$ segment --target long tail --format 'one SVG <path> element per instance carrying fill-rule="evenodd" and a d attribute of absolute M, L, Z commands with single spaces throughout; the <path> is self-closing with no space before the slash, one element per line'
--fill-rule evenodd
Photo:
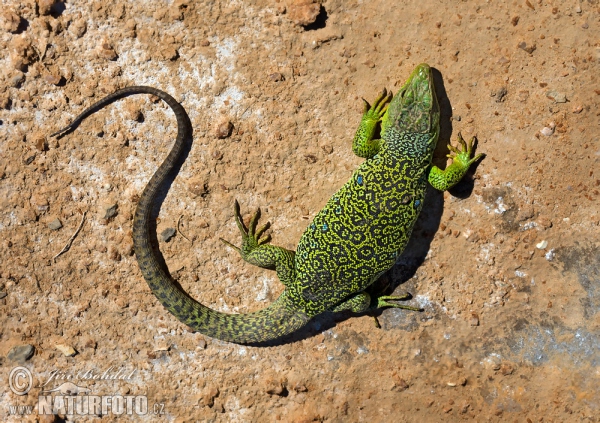
<path fill-rule="evenodd" d="M 226 341 L 238 343 L 255 343 L 278 339 L 304 326 L 309 319 L 305 314 L 291 303 L 285 291 L 276 301 L 266 308 L 249 314 L 226 314 L 210 309 L 190 297 L 172 278 L 166 269 L 162 255 L 152 244 L 156 245 L 156 226 L 151 217 L 153 209 L 159 200 L 159 190 L 165 181 L 180 169 L 178 163 L 190 148 L 193 140 L 191 122 L 184 108 L 171 96 L 163 91 L 154 88 L 142 86 L 134 86 L 122 89 L 102 99 L 82 112 L 71 124 L 53 134 L 61 136 L 75 129 L 84 119 L 112 102 L 132 94 L 145 93 L 154 95 L 166 102 L 175 114 L 178 126 L 177 138 L 169 154 L 148 182 L 139 200 L 133 222 L 133 234 L 134 248 L 140 269 L 151 290 L 167 310 L 193 329 L 208 336 Z"/>

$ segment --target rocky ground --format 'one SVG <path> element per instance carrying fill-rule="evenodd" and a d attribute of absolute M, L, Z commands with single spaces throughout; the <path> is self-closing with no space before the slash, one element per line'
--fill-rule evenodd
<path fill-rule="evenodd" d="M 105 1 L 3 0 L 0 21 L 0 409 L 1 421 L 100 421 L 87 415 L 39 415 L 39 394 L 72 382 L 81 395 L 146 397 L 148 413 L 133 418 L 146 421 L 423 422 L 451 421 L 600 422 L 600 211 L 600 85 L 599 4 L 597 0 L 480 2 L 322 0 L 317 4 L 298 0 L 216 1 Z M 160 305 L 142 278 L 132 250 L 131 219 L 140 192 L 169 149 L 176 132 L 174 117 L 167 107 L 143 95 L 127 98 L 86 119 L 76 131 L 58 140 L 49 136 L 101 96 L 128 85 L 150 85 L 168 91 L 186 107 L 195 130 L 193 148 L 164 201 L 157 229 L 179 228 L 172 240 L 159 243 L 171 273 L 193 297 L 222 312 L 247 312 L 266 307 L 283 289 L 274 273 L 249 266 L 217 239 L 239 240 L 231 204 L 238 199 L 246 216 L 260 205 L 276 245 L 293 249 L 310 220 L 362 160 L 351 153 L 351 142 L 361 115 L 362 98 L 373 100 L 384 86 L 395 91 L 421 61 L 435 66 L 443 127 L 434 162 L 444 166 L 447 142 L 478 135 L 478 149 L 487 156 L 452 193 L 430 192 L 409 248 L 383 283 L 414 295 L 410 304 L 423 306 L 424 313 L 388 309 L 379 315 L 380 330 L 370 316 L 324 315 L 284 344 L 267 347 L 239 346 L 192 333 Z M 25 380 L 10 372 L 19 365 L 32 375 L 32 389 L 24 396 L 15 393 Z M 124 418 L 109 410 L 102 422 Z M 72 240 L 70 250 L 57 255 Z"/>

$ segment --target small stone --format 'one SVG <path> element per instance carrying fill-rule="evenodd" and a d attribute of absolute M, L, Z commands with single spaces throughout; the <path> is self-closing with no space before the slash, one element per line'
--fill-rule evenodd
<path fill-rule="evenodd" d="M 473 327 L 479 326 L 480 322 L 479 321 L 479 317 L 477 313 L 471 313 L 471 316 L 469 321 L 470 325 L 471 326 L 475 326 Z"/>
<path fill-rule="evenodd" d="M 274 82 L 278 82 L 283 81 L 285 80 L 284 76 L 280 73 L 276 72 L 269 75 L 269 79 Z"/>
<path fill-rule="evenodd" d="M 548 242 L 546 240 L 542 240 L 542 241 L 537 244 L 536 243 L 536 248 L 540 249 L 544 249 L 548 246 Z"/>
<path fill-rule="evenodd" d="M 97 50 L 97 54 L 99 58 L 104 58 L 104 59 L 113 61 L 117 59 L 119 57 L 118 56 L 113 47 L 107 42 L 102 42 L 104 43 L 100 44 Z"/>
<path fill-rule="evenodd" d="M 36 193 L 34 193 L 30 199 L 30 204 L 36 208 L 38 212 L 45 212 L 49 210 L 49 203 L 47 198 L 43 196 Z"/>
<path fill-rule="evenodd" d="M 550 99 L 552 99 L 557 103 L 565 103 L 567 102 L 567 98 L 565 94 L 557 92 L 558 91 L 551 90 L 546 93 L 546 97 Z"/>
<path fill-rule="evenodd" d="M 367 66 L 367 67 L 372 69 L 373 68 L 375 67 L 375 63 L 371 60 L 368 60 L 363 63 Z"/>
<path fill-rule="evenodd" d="M 500 369 L 501 365 L 501 358 L 496 355 L 491 355 L 484 359 L 483 361 L 484 367 L 495 371 Z"/>
<path fill-rule="evenodd" d="M 44 135 L 38 132 L 36 132 L 31 136 L 31 140 L 35 146 L 37 150 L 42 152 L 48 150 L 48 144 Z M 27 138 L 28 138 L 29 141 L 29 135 Z"/>
<path fill-rule="evenodd" d="M 302 26 L 307 26 L 315 22 L 320 12 L 321 8 L 320 4 L 316 3 L 312 0 L 293 0 L 292 5 L 288 9 L 287 16 L 294 24 Z"/>
<path fill-rule="evenodd" d="M 470 406 L 470 404 L 465 402 L 466 403 L 463 403 L 459 411 L 462 414 L 468 413 L 467 412 Z"/>
<path fill-rule="evenodd" d="M 105 207 L 105 214 L 103 218 L 106 220 L 107 220 L 111 219 L 117 215 L 118 204 L 113 204 Z"/>
<path fill-rule="evenodd" d="M 69 25 L 68 31 L 75 37 L 77 38 L 81 38 L 85 33 L 87 29 L 87 24 L 85 20 L 83 19 L 78 19 Z"/>
<path fill-rule="evenodd" d="M 506 87 L 503 86 L 499 88 L 493 91 L 492 90 L 491 96 L 496 98 L 496 100 L 495 101 L 499 103 L 504 101 L 508 91 Z"/>
<path fill-rule="evenodd" d="M 573 107 L 573 111 L 571 111 L 575 114 L 578 114 L 582 112 L 583 108 L 581 105 L 577 105 Z"/>
<path fill-rule="evenodd" d="M 308 388 L 303 384 L 298 382 L 298 383 L 295 384 L 293 389 L 297 392 L 307 392 L 308 390 Z"/>
<path fill-rule="evenodd" d="M 62 76 L 56 73 L 46 73 L 43 77 L 44 81 L 52 85 L 58 85 L 60 84 L 62 80 Z"/>
<path fill-rule="evenodd" d="M 327 145 L 322 146 L 322 150 L 327 154 L 331 154 L 333 151 L 333 147 L 331 145 L 327 144 Z"/>
<path fill-rule="evenodd" d="M 9 352 L 7 356 L 8 360 L 19 362 L 23 362 L 28 360 L 34 355 L 35 349 L 32 345 L 27 344 L 21 345 L 13 347 Z"/>
<path fill-rule="evenodd" d="M 49 229 L 53 230 L 57 230 L 61 229 L 63 225 L 62 225 L 61 221 L 57 218 L 56 218 L 47 225 Z"/>
<path fill-rule="evenodd" d="M 227 121 L 220 124 L 217 129 L 216 134 L 219 139 L 223 139 L 229 137 L 231 134 L 234 127 L 232 123 L 229 121 Z"/>
<path fill-rule="evenodd" d="M 200 40 L 200 45 L 204 47 L 210 46 L 210 41 L 206 39 L 205 39 L 201 41 Z"/>
<path fill-rule="evenodd" d="M 25 76 L 23 72 L 19 71 L 15 71 L 13 75 L 13 76 L 8 79 L 8 84 L 10 87 L 17 88 L 22 84 L 25 79 Z"/>
<path fill-rule="evenodd" d="M 307 163 L 312 164 L 316 163 L 317 159 L 317 158 L 315 155 L 311 154 L 306 154 L 304 157 L 307 162 Z"/>
<path fill-rule="evenodd" d="M 171 348 L 171 346 L 165 342 L 163 341 L 156 346 L 154 350 L 155 352 L 160 351 L 169 351 Z"/>
<path fill-rule="evenodd" d="M 198 341 L 198 345 L 197 348 L 201 349 L 205 349 L 207 347 L 207 343 L 205 339 L 201 339 Z"/>
<path fill-rule="evenodd" d="M 66 356 L 70 357 L 76 355 L 77 353 L 75 349 L 69 345 L 63 344 L 58 344 L 54 347 Z"/>
<path fill-rule="evenodd" d="M 282 383 L 278 381 L 271 379 L 267 381 L 266 388 L 266 392 L 270 395 L 282 396 L 286 390 Z"/>
<path fill-rule="evenodd" d="M 48 15 L 51 13 L 52 9 L 57 1 L 58 0 L 37 0 L 38 8 L 39 13 L 42 15 Z"/>
<path fill-rule="evenodd" d="M 209 191 L 209 187 L 208 182 L 206 176 L 202 175 L 195 175 L 188 180 L 187 185 L 189 191 L 193 196 L 203 197 L 207 195 Z"/>
<path fill-rule="evenodd" d="M 500 373 L 505 376 L 510 375 L 514 372 L 514 368 L 512 364 L 507 362 L 503 362 L 500 367 Z"/>
<path fill-rule="evenodd" d="M 201 396 L 200 394 L 199 404 L 203 406 L 213 407 L 214 403 L 214 399 L 219 396 L 220 392 L 218 386 L 210 385 L 202 391 Z"/>
<path fill-rule="evenodd" d="M 541 134 L 548 137 L 554 134 L 554 128 L 549 127 L 545 127 L 540 130 L 540 132 Z"/>
<path fill-rule="evenodd" d="M 21 17 L 16 13 L 9 9 L 2 12 L 0 16 L 0 27 L 5 31 L 13 33 L 17 32 L 21 21 Z"/>
<path fill-rule="evenodd" d="M 176 232 L 177 231 L 173 228 L 166 228 L 166 229 L 162 231 L 160 237 L 163 242 L 168 242 L 175 236 Z"/>
<path fill-rule="evenodd" d="M 516 26 L 518 23 L 520 19 L 521 18 L 517 15 L 516 15 L 511 18 L 511 24 L 514 26 Z"/>
<path fill-rule="evenodd" d="M 521 222 L 527 220 L 533 217 L 534 215 L 534 210 L 532 206 L 530 205 L 525 205 L 522 207 L 520 207 L 516 217 L 517 222 Z"/>
<path fill-rule="evenodd" d="M 526 42 L 523 41 L 518 44 L 518 47 L 523 50 L 527 52 L 528 54 L 532 54 L 536 49 L 537 48 L 536 44 L 535 44 L 528 46 Z"/>

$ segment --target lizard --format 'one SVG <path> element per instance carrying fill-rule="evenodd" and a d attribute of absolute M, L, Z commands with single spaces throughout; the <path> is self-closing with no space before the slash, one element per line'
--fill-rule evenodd
<path fill-rule="evenodd" d="M 325 312 L 351 311 L 357 313 L 391 307 L 420 311 L 419 308 L 397 303 L 410 297 L 367 293 L 365 289 L 391 268 L 405 248 L 423 204 L 428 183 L 438 190 L 444 191 L 459 183 L 472 164 L 484 155 L 472 156 L 474 137 L 467 144 L 459 133 L 459 148 L 449 144 L 451 163 L 443 170 L 431 163 L 439 134 L 440 109 L 435 92 L 432 69 L 424 63 L 417 66 L 395 96 L 383 89 L 371 106 L 365 99 L 363 115 L 352 143 L 352 151 L 364 160 L 353 173 L 350 179 L 334 194 L 317 214 L 302 235 L 295 251 L 272 245 L 270 235 L 264 235 L 270 223 L 257 227 L 261 214 L 259 207 L 246 226 L 243 220 L 239 203 L 234 201 L 234 216 L 242 238 L 240 247 L 221 239 L 227 245 L 237 251 L 246 262 L 267 269 L 275 270 L 285 289 L 276 300 L 261 310 L 243 314 L 228 314 L 210 308 L 190 297 L 169 274 L 156 244 L 156 226 L 152 224 L 152 210 L 159 196 L 159 189 L 169 177 L 178 172 L 176 164 L 189 150 L 193 139 L 191 122 L 183 106 L 166 92 L 147 86 L 126 87 L 111 94 L 86 109 L 67 126 L 51 135 L 62 136 L 73 130 L 88 116 L 120 98 L 139 93 L 152 94 L 165 101 L 175 114 L 178 128 L 176 140 L 168 155 L 146 185 L 138 201 L 132 224 L 134 250 L 142 275 L 161 304 L 178 319 L 192 329 L 210 337 L 239 344 L 252 344 L 281 339 L 303 327 L 313 318 Z"/>

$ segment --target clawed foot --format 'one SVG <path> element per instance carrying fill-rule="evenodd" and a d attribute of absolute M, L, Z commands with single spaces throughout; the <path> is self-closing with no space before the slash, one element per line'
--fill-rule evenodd
<path fill-rule="evenodd" d="M 222 242 L 234 249 L 245 258 L 254 250 L 260 246 L 266 244 L 271 240 L 270 235 L 267 235 L 261 238 L 264 232 L 270 227 L 270 223 L 268 222 L 258 230 L 256 229 L 261 212 L 259 207 L 252 217 L 247 229 L 243 222 L 240 211 L 240 206 L 237 200 L 235 200 L 234 207 L 234 213 L 237 225 L 242 235 L 242 244 L 241 248 L 236 246 L 229 242 L 221 238 L 220 239 Z"/>
<path fill-rule="evenodd" d="M 412 297 L 409 293 L 401 296 L 381 296 L 377 298 L 377 305 L 375 308 L 377 309 L 389 307 L 405 309 L 415 311 L 423 311 L 423 308 L 414 307 L 393 303 L 387 301 L 402 301 L 411 299 Z"/>
<path fill-rule="evenodd" d="M 380 121 L 387 110 L 390 102 L 392 98 L 392 92 L 388 93 L 386 89 L 384 88 L 381 94 L 377 97 L 372 106 L 363 98 L 364 106 L 363 113 L 366 118 L 375 120 L 376 121 Z"/>
<path fill-rule="evenodd" d="M 476 141 L 476 137 L 472 137 L 467 144 L 460 133 L 458 135 L 458 141 L 460 145 L 460 149 L 456 147 L 455 148 L 452 144 L 448 144 L 448 148 L 452 152 L 446 156 L 454 160 L 452 161 L 458 162 L 466 168 L 470 167 L 471 164 L 484 157 L 483 153 L 471 158 L 473 147 L 474 142 Z"/>

